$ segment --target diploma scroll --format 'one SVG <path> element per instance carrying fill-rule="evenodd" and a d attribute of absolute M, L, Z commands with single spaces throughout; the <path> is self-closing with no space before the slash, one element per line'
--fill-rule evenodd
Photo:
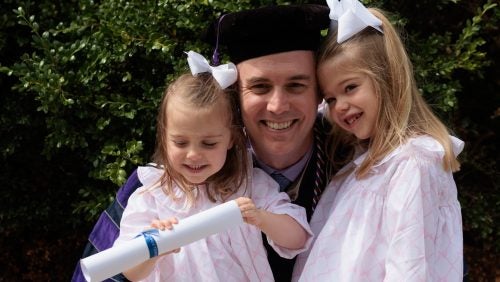
<path fill-rule="evenodd" d="M 233 200 L 204 211 L 186 218 L 179 220 L 179 223 L 174 225 L 172 230 L 159 231 L 152 235 L 148 234 L 143 236 L 139 236 L 126 243 L 115 246 L 103 251 L 82 259 L 80 262 L 83 274 L 88 282 L 101 281 L 111 277 L 135 266 L 145 261 L 150 258 L 151 250 L 152 246 L 157 247 L 157 253 L 161 254 L 178 248 L 211 235 L 221 232 L 240 225 L 243 221 L 240 210 L 236 202 Z"/>

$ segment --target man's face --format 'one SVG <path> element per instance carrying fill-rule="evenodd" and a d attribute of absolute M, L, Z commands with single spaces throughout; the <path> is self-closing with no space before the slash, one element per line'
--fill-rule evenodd
<path fill-rule="evenodd" d="M 313 141 L 313 135 L 312 130 L 317 112 L 319 101 L 317 90 L 315 74 L 315 63 L 313 51 L 291 51 L 250 59 L 242 62 L 237 65 L 239 76 L 239 86 L 241 101 L 242 117 L 253 148 L 258 157 L 265 163 L 276 169 L 286 168 L 299 160 L 309 149 Z"/>

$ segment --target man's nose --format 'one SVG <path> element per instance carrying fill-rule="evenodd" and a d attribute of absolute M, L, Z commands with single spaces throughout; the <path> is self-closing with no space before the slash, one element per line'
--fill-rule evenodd
<path fill-rule="evenodd" d="M 280 114 L 285 112 L 289 110 L 290 108 L 288 93 L 285 91 L 279 88 L 275 88 L 272 93 L 267 105 L 267 110 L 276 114 Z"/>

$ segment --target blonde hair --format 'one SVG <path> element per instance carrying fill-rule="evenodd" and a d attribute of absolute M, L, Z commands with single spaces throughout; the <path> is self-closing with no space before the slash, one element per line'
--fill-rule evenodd
<path fill-rule="evenodd" d="M 219 171 L 207 179 L 206 183 L 208 196 L 211 201 L 224 200 L 237 191 L 239 187 L 247 184 L 248 167 L 246 143 L 239 111 L 239 97 L 235 87 L 230 87 L 223 90 L 209 73 L 202 73 L 195 76 L 188 73 L 182 75 L 177 79 L 166 89 L 160 106 L 157 120 L 156 147 L 153 157 L 154 162 L 164 167 L 164 172 L 160 180 L 161 187 L 166 194 L 173 199 L 177 199 L 173 189 L 174 181 L 185 194 L 188 206 L 193 205 L 196 199 L 195 185 L 191 183 L 180 174 L 173 169 L 168 157 L 167 122 L 167 106 L 173 96 L 180 97 L 195 107 L 212 111 L 224 111 L 227 115 L 227 125 L 230 129 L 233 146 L 228 151 L 225 163 Z"/>
<path fill-rule="evenodd" d="M 382 21 L 383 34 L 370 27 L 365 29 L 340 45 L 336 40 L 336 33 L 331 34 L 319 52 L 318 57 L 318 66 L 319 66 L 342 55 L 350 58 L 350 69 L 367 75 L 374 85 L 376 95 L 378 96 L 379 110 L 375 124 L 376 130 L 368 142 L 368 155 L 356 172 L 357 179 L 365 177 L 374 165 L 399 146 L 403 144 L 411 137 L 422 135 L 429 135 L 436 139 L 444 148 L 443 167 L 446 171 L 457 171 L 460 166 L 453 152 L 448 130 L 435 114 L 423 98 L 417 87 L 413 72 L 413 67 L 398 33 L 389 21 L 382 10 L 370 8 L 370 12 Z M 331 148 L 332 152 L 341 148 L 350 147 L 350 153 L 346 159 L 333 162 L 341 165 L 345 164 L 353 155 L 354 145 L 359 142 L 356 137 L 333 124 L 331 135 L 332 144 Z"/>

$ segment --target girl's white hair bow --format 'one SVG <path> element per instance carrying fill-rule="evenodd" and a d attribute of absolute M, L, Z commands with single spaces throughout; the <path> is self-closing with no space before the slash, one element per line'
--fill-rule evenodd
<path fill-rule="evenodd" d="M 236 66 L 232 63 L 225 64 L 217 66 L 210 66 L 208 61 L 200 54 L 193 51 L 189 51 L 184 53 L 186 53 L 188 57 L 187 59 L 192 75 L 195 75 L 199 73 L 207 72 L 211 73 L 214 78 L 218 83 L 223 90 L 237 81 L 237 71 Z"/>
<path fill-rule="evenodd" d="M 341 43 L 350 38 L 367 27 L 370 26 L 383 33 L 382 28 L 381 30 L 382 22 L 370 12 L 358 0 L 326 0 L 330 10 L 329 16 L 331 20 L 336 21 L 338 25 L 337 42 Z"/>

